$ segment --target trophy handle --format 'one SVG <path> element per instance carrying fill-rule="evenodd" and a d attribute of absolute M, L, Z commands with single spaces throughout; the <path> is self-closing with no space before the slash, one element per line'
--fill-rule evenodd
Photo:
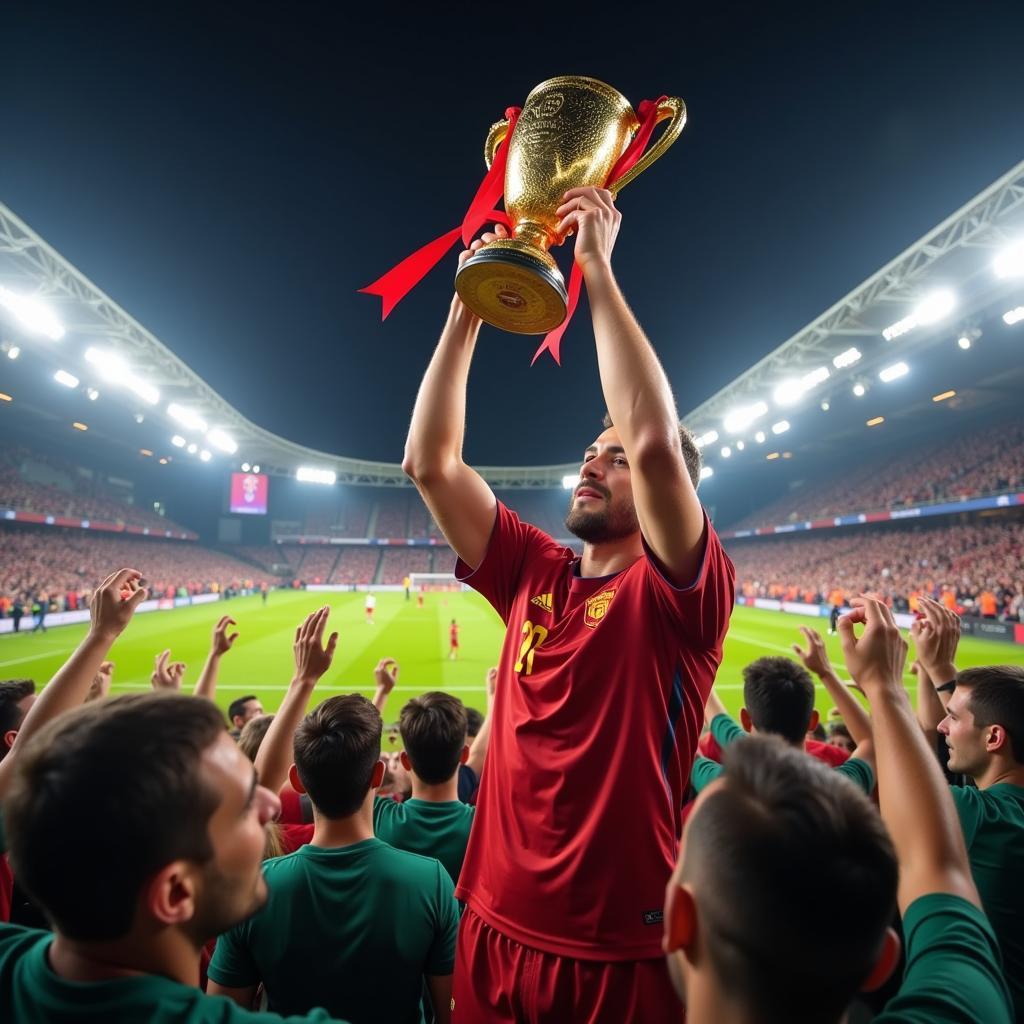
<path fill-rule="evenodd" d="M 490 169 L 496 152 L 498 147 L 507 136 L 509 125 L 509 120 L 505 118 L 491 125 L 484 147 L 484 157 L 487 168 Z"/>
<path fill-rule="evenodd" d="M 636 164 L 618 180 L 607 187 L 614 195 L 637 177 L 660 157 L 678 138 L 686 122 L 686 108 L 683 100 L 677 97 L 668 97 L 658 107 L 656 123 L 671 119 L 669 124 L 655 144 L 651 146 Z"/>

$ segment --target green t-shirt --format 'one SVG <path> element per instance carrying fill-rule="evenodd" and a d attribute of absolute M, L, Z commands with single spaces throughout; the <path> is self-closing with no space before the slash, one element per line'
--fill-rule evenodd
<path fill-rule="evenodd" d="M 846 777 L 864 793 L 870 796 L 875 787 L 875 776 L 872 767 L 866 762 L 857 758 L 849 758 L 842 764 L 831 769 Z M 718 714 L 713 718 L 710 731 L 721 749 L 748 736 L 731 717 L 725 714 Z M 724 770 L 723 766 L 711 759 L 699 756 L 695 760 L 691 772 L 691 784 L 698 793 L 712 781 L 720 776 Z"/>
<path fill-rule="evenodd" d="M 902 986 L 880 1015 L 874 1018 L 874 1024 L 951 1024 L 965 1022 L 984 1024 L 1009 1024 L 1013 1019 L 1010 996 L 1002 971 L 998 945 L 990 923 L 982 911 L 961 897 L 948 894 L 930 894 L 917 899 L 908 907 L 903 919 L 904 939 L 906 946 L 906 967 Z"/>
<path fill-rule="evenodd" d="M 227 987 L 247 987 L 263 982 L 271 1010 L 280 1013 L 300 1013 L 318 1005 L 357 1024 L 419 1024 L 423 977 L 452 975 L 459 913 L 451 879 L 439 861 L 395 849 L 375 837 L 350 846 L 330 849 L 307 845 L 292 854 L 265 862 L 264 873 L 270 892 L 268 903 L 254 916 L 220 936 L 208 973 L 210 979 Z"/>
<path fill-rule="evenodd" d="M 391 799 L 378 797 L 374 806 L 374 831 L 378 838 L 396 848 L 440 860 L 450 875 L 454 884 L 458 882 L 476 808 L 460 801 L 440 802 L 423 801 L 415 798 L 399 803 Z"/>
<path fill-rule="evenodd" d="M 257 1013 L 241 1009 L 229 999 L 205 995 L 200 989 L 160 976 L 150 975 L 91 983 L 73 982 L 59 978 L 49 967 L 47 952 L 54 938 L 53 933 L 0 923 L 0 1021 L 39 1024 L 182 1024 L 274 1024 L 285 1020 L 290 1024 L 329 1024 L 332 1020 L 323 1009 L 314 1010 L 307 1016 L 282 1018 L 276 1014 Z"/>
<path fill-rule="evenodd" d="M 1024 1020 L 1024 788 L 1007 783 L 999 783 L 982 790 L 971 787 L 952 787 L 951 790 L 963 829 L 973 876 L 984 908 L 999 941 L 1008 982 L 1019 1019 Z"/>

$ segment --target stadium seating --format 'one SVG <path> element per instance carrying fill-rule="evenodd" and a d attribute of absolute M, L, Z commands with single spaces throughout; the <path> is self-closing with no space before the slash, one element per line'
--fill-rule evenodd
<path fill-rule="evenodd" d="M 0 546 L 4 554 L 0 566 L 0 595 L 37 597 L 40 593 L 47 593 L 61 611 L 68 605 L 77 606 L 98 580 L 104 579 L 110 565 L 138 566 L 146 571 L 149 588 L 154 595 L 165 596 L 183 589 L 192 594 L 275 581 L 269 574 L 260 572 L 251 564 L 191 542 L 144 538 L 64 528 L 5 525 L 0 526 Z"/>
<path fill-rule="evenodd" d="M 726 541 L 726 549 L 737 568 L 737 592 L 746 597 L 778 598 L 813 603 L 825 601 L 836 589 L 849 598 L 866 591 L 879 592 L 901 610 L 909 608 L 912 596 L 921 593 L 938 599 L 944 590 L 952 592 L 959 607 L 973 611 L 985 591 L 996 595 L 999 616 L 1020 620 L 1024 590 L 1024 522 L 1016 519 L 932 527 L 875 527 L 796 536 L 756 538 Z"/>
<path fill-rule="evenodd" d="M 49 454 L 12 445 L 0 452 L 0 507 L 58 517 L 109 522 L 163 531 L 184 532 L 184 528 L 147 508 L 136 506 L 115 493 L 117 488 L 100 473 Z"/>
<path fill-rule="evenodd" d="M 756 527 L 855 512 L 867 512 L 946 500 L 954 500 L 988 494 L 1024 490 L 1024 426 L 1011 421 L 975 431 L 964 437 L 929 443 L 881 463 L 877 456 L 858 467 L 838 467 L 834 479 L 815 478 L 785 496 L 730 525 L 736 528 Z"/>

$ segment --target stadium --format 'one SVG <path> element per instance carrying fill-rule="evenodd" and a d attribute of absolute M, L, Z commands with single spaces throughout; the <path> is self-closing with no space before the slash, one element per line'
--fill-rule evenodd
<path fill-rule="evenodd" d="M 436 125 L 437 150 L 419 141 L 402 172 L 440 207 L 473 199 L 461 224 L 433 242 L 442 213 L 390 195 L 399 171 L 381 169 L 353 211 L 347 198 L 309 213 L 300 170 L 268 208 L 221 214 L 298 150 L 302 105 L 335 73 L 303 56 L 329 15 L 294 29 L 241 19 L 298 80 L 248 113 L 277 140 L 251 158 L 252 183 L 207 164 L 195 211 L 154 212 L 153 237 L 180 218 L 180 237 L 149 267 L 115 201 L 77 239 L 60 207 L 0 202 L 0 1018 L 22 1020 L 557 1022 L 1024 1020 L 1024 452 L 1024 159 L 978 187 L 950 170 L 937 216 L 931 194 L 884 236 L 900 240 L 868 274 L 849 275 L 790 337 L 766 335 L 836 276 L 796 286 L 784 316 L 742 307 L 741 267 L 764 264 L 760 298 L 780 291 L 767 229 L 754 231 L 721 276 L 735 334 L 764 329 L 733 348 L 691 336 L 670 307 L 697 301 L 707 276 L 652 232 L 659 200 L 618 189 L 672 146 L 688 116 L 677 96 L 630 103 L 600 79 L 548 77 L 489 130 L 483 182 L 432 165 L 456 130 Z M 611 102 L 602 172 L 573 185 L 581 158 L 554 176 L 571 184 L 541 235 L 526 209 L 524 167 L 597 116 Z M 507 326 L 539 294 L 557 296 L 552 332 Z M 140 191 L 194 171 L 161 150 Z M 238 123 L 212 105 L 206 138 L 240 139 Z M 361 312 L 337 325 L 336 276 Z M 639 226 L 612 275 L 618 222 Z M 207 27 L 230 51 L 236 29 L 215 12 Z M 507 343 L 515 333 L 547 335 L 536 355 Z M 882 221 L 914 198 L 872 196 Z M 145 135 L 120 145 L 117 158 L 140 159 Z M 367 154 L 339 175 L 374 179 Z M 315 237 L 341 227 L 343 258 Z M 842 206 L 838 184 L 817 196 L 821 208 Z M 724 236 L 740 234 L 723 201 L 718 211 Z M 533 387 L 565 405 L 533 409 Z M 196 256 L 175 277 L 173 251 Z M 553 238 L 576 258 L 545 254 Z M 274 237 L 286 216 L 297 234 Z"/>

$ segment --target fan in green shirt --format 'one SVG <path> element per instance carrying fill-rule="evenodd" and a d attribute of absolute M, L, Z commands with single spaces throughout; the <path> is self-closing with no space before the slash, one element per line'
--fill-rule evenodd
<path fill-rule="evenodd" d="M 465 707 L 456 697 L 440 692 L 429 692 L 407 702 L 402 709 L 399 726 L 405 750 L 400 755 L 403 767 L 409 772 L 412 783 L 412 798 L 402 803 L 378 797 L 374 809 L 374 831 L 379 838 L 397 848 L 439 859 L 455 884 L 458 880 L 476 808 L 458 801 L 458 771 L 470 754 L 466 741 L 467 716 Z"/>
<path fill-rule="evenodd" d="M 704 787 L 683 830 L 680 859 L 665 896 L 664 942 L 670 974 L 686 1005 L 688 1024 L 721 1024 L 754 1019 L 799 1020 L 807 1024 L 839 1024 L 856 992 L 876 990 L 895 969 L 900 944 L 890 925 L 894 901 L 902 914 L 908 961 L 901 987 L 876 1020 L 890 1024 L 1010 1023 L 1012 1010 L 995 935 L 973 881 L 953 799 L 913 711 L 902 680 L 908 646 L 884 602 L 865 595 L 838 624 L 847 670 L 870 702 L 881 818 L 865 795 L 839 781 L 838 775 L 779 737 L 756 735 L 725 749 L 722 775 Z M 825 892 L 844 911 L 842 928 L 823 928 L 810 893 Z"/>
<path fill-rule="evenodd" d="M 875 786 L 874 770 L 864 754 L 864 747 L 862 744 L 848 760 L 832 769 L 837 774 L 845 777 L 865 793 L 871 795 Z M 718 714 L 712 719 L 710 730 L 712 735 L 723 750 L 729 745 L 748 736 L 728 714 Z M 691 774 L 691 784 L 698 794 L 710 783 L 721 776 L 724 770 L 722 765 L 710 758 L 699 756 L 695 759 Z"/>
<path fill-rule="evenodd" d="M 374 795 L 382 780 L 385 765 L 380 761 L 382 722 L 378 708 L 359 695 L 331 697 L 301 719 L 313 687 L 298 679 L 293 682 L 257 754 L 256 767 L 267 784 L 280 785 L 289 744 L 295 760 L 288 771 L 294 789 L 309 795 L 315 813 L 313 842 L 290 855 L 266 862 L 265 877 L 271 895 L 264 909 L 220 937 L 208 971 L 210 993 L 230 996 L 241 1006 L 251 1006 L 258 985 L 262 982 L 270 1009 L 292 1014 L 320 1006 L 357 1024 L 419 1024 L 424 983 L 438 1024 L 450 1021 L 451 980 L 459 917 L 453 882 L 439 860 L 395 849 L 373 835 Z"/>
<path fill-rule="evenodd" d="M 1007 665 L 967 669 L 956 676 L 956 686 L 946 706 L 937 726 L 949 749 L 948 770 L 971 777 L 977 787 L 952 787 L 952 793 L 965 839 L 972 872 L 984 909 L 999 940 L 1007 979 L 1019 1019 L 1024 1020 L 1024 820 L 1024 667 Z M 927 705 L 920 714 L 928 714 Z"/>

